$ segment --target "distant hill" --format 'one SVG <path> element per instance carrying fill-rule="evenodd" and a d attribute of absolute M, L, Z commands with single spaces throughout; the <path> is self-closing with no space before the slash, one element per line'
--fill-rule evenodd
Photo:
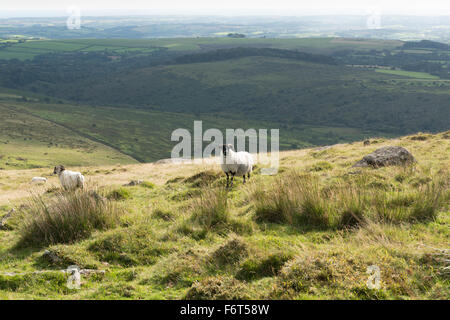
<path fill-rule="evenodd" d="M 432 49 L 450 50 L 450 45 L 443 43 L 427 40 L 422 40 L 420 41 L 411 41 L 405 42 L 402 48 L 405 49 L 425 48 Z"/>
<path fill-rule="evenodd" d="M 269 48 L 260 48 L 238 47 L 236 48 L 222 49 L 210 51 L 203 53 L 199 53 L 180 56 L 174 59 L 175 63 L 183 64 L 192 63 L 209 62 L 229 60 L 246 57 L 256 56 L 263 57 L 267 57 L 282 58 L 296 60 L 319 63 L 330 64 L 336 65 L 337 61 L 333 58 L 329 56 L 321 55 L 289 50 Z"/>
<path fill-rule="evenodd" d="M 198 116 L 217 115 L 231 118 L 236 117 L 262 121 L 270 121 L 291 126 L 312 125 L 350 127 L 387 133 L 403 134 L 417 130 L 436 131 L 448 129 L 449 82 L 435 82 L 409 81 L 407 77 L 380 73 L 337 65 L 306 62 L 293 59 L 255 56 L 219 61 L 166 65 L 119 70 L 106 75 L 94 74 L 90 77 L 83 77 L 80 72 L 80 79 L 41 82 L 35 81 L 23 87 L 28 90 L 41 92 L 47 95 L 91 105 L 110 105 L 189 114 Z M 198 60 L 204 59 L 203 54 Z"/>

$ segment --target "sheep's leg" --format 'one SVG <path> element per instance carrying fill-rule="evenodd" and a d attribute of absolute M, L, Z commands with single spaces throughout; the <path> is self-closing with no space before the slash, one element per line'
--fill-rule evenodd
<path fill-rule="evenodd" d="M 79 177 L 77 179 L 77 187 L 81 189 L 83 189 L 83 183 Z"/>
<path fill-rule="evenodd" d="M 230 173 L 232 174 L 231 179 L 231 187 L 233 187 L 233 184 L 235 173 Z"/>
<path fill-rule="evenodd" d="M 250 171 L 248 174 L 248 180 L 250 180 Z"/>
<path fill-rule="evenodd" d="M 244 173 L 243 178 L 243 184 L 247 183 L 246 182 L 246 177 Z"/>
<path fill-rule="evenodd" d="M 229 173 L 226 173 L 227 179 L 226 189 L 227 188 L 229 188 Z"/>

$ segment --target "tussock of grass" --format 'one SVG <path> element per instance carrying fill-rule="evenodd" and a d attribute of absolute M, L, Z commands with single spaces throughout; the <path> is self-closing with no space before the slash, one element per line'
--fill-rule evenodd
<path fill-rule="evenodd" d="M 57 187 L 51 187 L 47 189 L 46 192 L 46 193 L 51 194 L 57 193 L 57 192 L 61 191 L 61 189 Z"/>
<path fill-rule="evenodd" d="M 359 261 L 353 257 L 345 254 L 339 255 L 326 252 L 315 252 L 313 253 L 305 253 L 293 260 L 289 262 L 281 269 L 277 283 L 272 293 L 272 297 L 285 298 L 292 298 L 296 297 L 300 298 L 304 295 L 321 295 L 324 287 L 331 287 L 335 290 L 335 294 L 347 298 L 358 298 L 381 299 L 386 298 L 386 293 L 382 290 L 375 290 L 371 293 L 365 284 L 367 277 L 365 270 L 366 262 Z"/>
<path fill-rule="evenodd" d="M 255 217 L 258 222 L 284 223 L 303 228 L 310 228 L 327 229 L 353 227 L 364 223 L 367 219 L 382 222 L 397 223 L 432 220 L 436 218 L 437 213 L 443 204 L 445 185 L 438 176 L 433 178 L 431 182 L 417 189 L 397 190 L 391 187 L 373 185 L 373 178 L 364 176 L 339 181 L 335 186 L 320 188 L 317 177 L 310 175 L 302 175 L 292 172 L 279 178 L 272 188 L 256 186 L 253 192 L 252 197 L 255 208 Z"/>
<path fill-rule="evenodd" d="M 190 235 L 197 239 L 204 239 L 209 232 L 216 232 L 220 234 L 225 234 L 232 231 L 238 234 L 249 233 L 252 231 L 252 225 L 231 215 L 228 203 L 228 194 L 226 190 L 222 188 L 211 189 L 205 188 L 198 198 L 193 199 L 190 218 L 184 221 L 178 229 L 179 232 Z"/>
<path fill-rule="evenodd" d="M 105 296 L 111 299 L 132 299 L 135 295 L 136 291 L 136 287 L 126 282 L 114 282 L 116 283 L 101 285 L 99 289 L 90 297 L 94 299 L 98 299 Z"/>
<path fill-rule="evenodd" d="M 230 215 L 226 190 L 222 189 L 211 190 L 207 190 L 202 193 L 199 198 L 194 200 L 193 208 L 192 221 L 201 226 L 208 231 L 215 229 L 227 224 L 230 219 Z"/>
<path fill-rule="evenodd" d="M 154 274 L 151 278 L 151 282 L 161 285 L 172 287 L 189 287 L 197 280 L 201 278 L 201 276 L 205 271 L 204 267 L 206 255 L 205 251 L 188 250 L 181 253 L 174 253 L 163 259 L 155 265 Z"/>
<path fill-rule="evenodd" d="M 427 140 L 432 137 L 430 134 L 419 134 L 417 135 L 412 136 L 409 138 L 410 140 L 423 141 Z"/>
<path fill-rule="evenodd" d="M 438 211 L 442 206 L 445 202 L 445 190 L 447 190 L 447 195 L 449 191 L 443 185 L 438 182 L 432 182 L 420 190 L 417 194 L 416 199 L 412 204 L 412 209 L 408 219 L 415 221 L 423 222 L 424 221 L 433 220 L 437 217 Z"/>
<path fill-rule="evenodd" d="M 158 208 L 154 210 L 152 216 L 156 218 L 161 219 L 165 221 L 174 221 L 175 219 L 174 214 L 170 211 L 165 209 L 159 208 Z"/>
<path fill-rule="evenodd" d="M 117 189 L 111 191 L 107 196 L 108 199 L 117 200 L 125 200 L 131 198 L 131 193 L 128 189 L 121 187 Z"/>
<path fill-rule="evenodd" d="M 89 250 L 99 256 L 101 260 L 106 262 L 124 266 L 149 265 L 153 264 L 157 261 L 159 257 L 169 254 L 171 249 L 168 243 L 162 243 L 156 239 L 151 229 L 144 225 L 135 226 L 111 232 L 99 239 L 90 245 Z"/>
<path fill-rule="evenodd" d="M 426 295 L 438 297 L 448 296 L 448 290 L 442 290 L 442 285 L 449 279 L 439 278 L 439 271 L 423 262 L 430 256 L 403 251 L 395 251 L 392 243 L 386 242 L 383 248 L 378 247 L 379 240 L 366 238 L 366 243 L 357 245 L 364 246 L 363 252 L 356 247 L 349 247 L 341 246 L 330 251 L 317 249 L 304 251 L 283 266 L 277 278 L 277 282 L 271 293 L 271 298 L 298 299 L 320 296 L 324 298 L 359 299 L 388 299 L 394 297 L 398 299 L 404 297 L 416 298 L 417 296 Z M 380 270 L 380 288 L 371 290 L 367 285 L 369 278 L 367 267 L 375 264 Z M 386 238 L 384 231 L 382 236 Z"/>
<path fill-rule="evenodd" d="M 69 266 L 76 265 L 81 268 L 92 269 L 96 269 L 100 266 L 98 262 L 85 248 L 81 247 L 64 245 L 55 245 L 46 250 L 42 253 L 37 260 L 37 265 L 43 268 L 65 269 Z"/>
<path fill-rule="evenodd" d="M 409 191 L 408 193 L 404 192 L 377 193 L 373 196 L 374 210 L 376 212 L 378 220 L 382 222 L 400 223 L 401 222 L 421 222 L 433 220 L 435 219 L 439 210 L 444 205 L 444 185 L 437 179 L 415 190 Z"/>
<path fill-rule="evenodd" d="M 157 186 L 153 183 L 148 181 L 145 181 L 141 183 L 140 186 L 145 188 L 152 189 L 153 189 Z"/>
<path fill-rule="evenodd" d="M 43 289 L 36 291 L 36 295 L 44 297 L 51 293 L 67 294 L 70 290 L 67 286 L 67 277 L 62 273 L 58 271 L 52 271 L 54 272 L 36 273 L 20 274 L 12 276 L 0 275 L 0 290 L 10 291 L 22 293 L 28 292 L 38 287 Z"/>
<path fill-rule="evenodd" d="M 311 171 L 322 171 L 331 170 L 333 168 L 332 164 L 326 161 L 320 161 L 316 163 L 311 167 Z"/>
<path fill-rule="evenodd" d="M 279 271 L 288 260 L 292 259 L 292 255 L 277 252 L 264 257 L 253 257 L 248 259 L 243 262 L 239 269 L 238 273 L 236 274 L 236 278 L 242 280 L 253 280 L 265 277 L 269 277 L 276 276 Z"/>
<path fill-rule="evenodd" d="M 183 201 L 192 199 L 201 194 L 201 190 L 196 188 L 192 188 L 181 191 L 177 190 L 171 197 L 171 200 L 178 201 Z"/>
<path fill-rule="evenodd" d="M 258 187 L 253 194 L 256 220 L 278 223 L 286 223 L 294 225 L 300 225 L 313 226 L 321 228 L 329 226 L 329 213 L 327 209 L 329 204 L 322 198 L 319 189 L 318 183 L 309 176 L 303 176 L 295 174 L 293 175 L 287 175 L 277 180 L 273 189 L 267 190 Z"/>
<path fill-rule="evenodd" d="M 61 243 L 71 243 L 89 237 L 94 230 L 105 230 L 114 227 L 118 222 L 121 212 L 117 207 L 107 200 L 100 199 L 93 196 L 93 193 L 87 190 L 78 190 L 74 192 L 64 192 L 60 191 L 50 198 L 45 198 L 42 196 L 35 196 L 31 198 L 29 208 L 25 210 L 23 223 L 19 231 L 20 237 L 19 246 L 29 245 L 38 246 Z"/>
<path fill-rule="evenodd" d="M 232 277 L 224 276 L 218 276 L 214 277 L 209 277 L 202 280 L 194 283 L 187 293 L 184 299 L 191 300 L 243 300 L 250 299 L 246 286 L 241 282 L 237 280 Z"/>
<path fill-rule="evenodd" d="M 211 262 L 220 266 L 232 265 L 238 262 L 243 258 L 248 256 L 248 247 L 246 243 L 241 239 L 237 237 L 232 237 L 222 245 L 216 249 L 213 253 L 210 258 Z"/>
<path fill-rule="evenodd" d="M 184 178 L 182 177 L 177 177 L 167 180 L 165 184 L 168 185 L 177 183 L 184 180 Z"/>
<path fill-rule="evenodd" d="M 221 173 L 215 171 L 210 170 L 206 171 L 203 171 L 185 179 L 184 181 L 185 183 L 189 183 L 192 187 L 204 187 L 210 185 L 221 177 Z"/>

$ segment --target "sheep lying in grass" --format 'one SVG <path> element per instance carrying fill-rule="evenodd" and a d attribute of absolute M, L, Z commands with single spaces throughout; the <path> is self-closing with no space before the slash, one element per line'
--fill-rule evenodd
<path fill-rule="evenodd" d="M 47 181 L 47 179 L 43 177 L 33 177 L 31 181 L 33 183 L 46 183 Z"/>
<path fill-rule="evenodd" d="M 82 174 L 78 172 L 73 172 L 65 169 L 63 165 L 59 165 L 54 168 L 54 174 L 58 174 L 62 187 L 66 190 L 72 190 L 78 188 L 84 189 L 84 178 Z"/>
<path fill-rule="evenodd" d="M 227 188 L 230 187 L 230 174 L 231 176 L 231 188 L 233 185 L 233 180 L 235 175 L 239 176 L 243 176 L 243 181 L 245 185 L 246 179 L 246 174 L 249 180 L 251 171 L 252 173 L 254 163 L 252 155 L 249 153 L 244 151 L 240 152 L 235 152 L 231 144 L 227 144 L 222 146 L 222 158 L 221 167 L 227 176 Z"/>

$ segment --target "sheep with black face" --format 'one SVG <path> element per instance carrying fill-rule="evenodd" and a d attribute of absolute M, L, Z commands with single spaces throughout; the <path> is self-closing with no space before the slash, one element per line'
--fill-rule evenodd
<path fill-rule="evenodd" d="M 253 169 L 254 162 L 251 154 L 247 152 L 243 151 L 239 152 L 235 152 L 233 147 L 230 143 L 226 145 L 222 145 L 221 151 L 222 155 L 221 163 L 221 167 L 224 172 L 227 176 L 227 188 L 233 185 L 233 180 L 235 175 L 239 176 L 243 176 L 243 182 L 246 183 L 246 175 L 250 180 L 250 175 Z M 231 177 L 231 185 L 230 182 L 230 175 Z"/>
<path fill-rule="evenodd" d="M 83 189 L 84 187 L 84 176 L 79 172 L 75 172 L 64 169 L 66 168 L 62 165 L 59 165 L 54 168 L 54 172 L 53 173 L 58 175 L 60 181 L 62 186 L 65 190 L 73 190 L 79 188 Z"/>

